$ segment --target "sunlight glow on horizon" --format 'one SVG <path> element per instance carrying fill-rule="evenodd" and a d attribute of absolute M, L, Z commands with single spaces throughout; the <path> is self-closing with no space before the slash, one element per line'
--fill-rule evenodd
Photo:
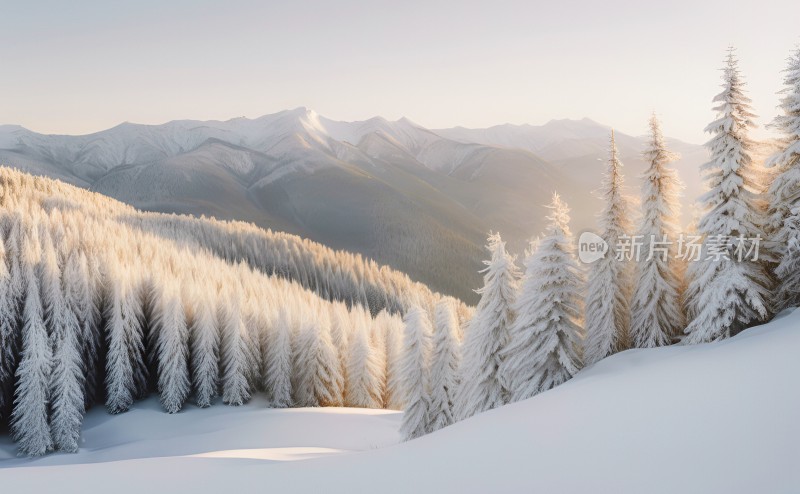
<path fill-rule="evenodd" d="M 295 2 L 290 5 L 240 0 L 230 2 L 177 0 L 165 4 L 152 0 L 111 5 L 95 0 L 70 5 L 48 0 L 6 5 L 0 21 L 0 55 L 4 74 L 0 81 L 0 124 L 17 124 L 41 133 L 82 134 L 100 131 L 127 121 L 155 125 L 174 120 L 226 120 L 238 116 L 253 118 L 304 105 L 333 120 L 363 120 L 380 115 L 392 121 L 404 116 L 426 128 L 485 127 L 507 123 L 541 125 L 552 119 L 587 117 L 631 135 L 645 134 L 649 114 L 654 110 L 662 117 L 665 134 L 688 142 L 705 143 L 704 127 L 714 117 L 711 99 L 719 90 L 719 72 L 728 44 L 736 47 L 762 131 L 775 114 L 785 61 L 799 41 L 794 24 L 798 8 L 787 0 L 752 3 L 725 10 L 722 0 L 654 5 L 618 0 L 608 2 L 570 1 L 554 5 L 516 0 L 500 0 L 489 5 L 447 1 L 430 4 L 409 1 L 401 10 L 394 2 L 346 0 L 334 3 Z"/>

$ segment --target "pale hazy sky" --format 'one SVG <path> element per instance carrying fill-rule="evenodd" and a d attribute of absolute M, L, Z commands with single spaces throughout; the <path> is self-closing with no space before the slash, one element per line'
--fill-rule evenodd
<path fill-rule="evenodd" d="M 160 0 L 22 1 L 0 0 L 0 123 L 17 123 L 38 132 L 79 134 L 100 130 L 122 122 L 159 123 L 174 119 L 226 119 L 238 116 L 253 117 L 303 105 L 333 119 L 354 120 L 379 115 L 392 119 L 404 116 L 431 128 L 455 126 L 482 127 L 509 122 L 539 124 L 554 118 L 591 118 L 632 134 L 644 134 L 648 114 L 655 109 L 662 117 L 666 134 L 696 143 L 706 140 L 702 130 L 712 117 L 710 100 L 718 90 L 719 70 L 726 46 L 736 45 L 755 106 L 763 121 L 774 116 L 785 60 L 800 40 L 800 4 L 796 1 L 623 1 L 516 0 L 468 1 L 334 1 Z"/>

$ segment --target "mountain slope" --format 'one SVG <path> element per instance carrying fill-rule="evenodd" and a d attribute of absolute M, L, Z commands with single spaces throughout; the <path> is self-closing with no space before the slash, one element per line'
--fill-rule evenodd
<path fill-rule="evenodd" d="M 475 302 L 485 238 L 488 230 L 501 231 L 514 251 L 521 251 L 542 228 L 543 206 L 551 192 L 557 189 L 573 208 L 573 227 L 577 231 L 592 227 L 599 202 L 591 193 L 598 185 L 606 150 L 609 128 L 587 119 L 581 121 L 557 120 L 540 127 L 506 125 L 480 130 L 458 129 L 428 130 L 404 118 L 394 122 L 378 117 L 359 122 L 337 122 L 302 107 L 254 119 L 238 118 L 226 121 L 176 121 L 156 126 L 125 124 L 88 136 L 44 136 L 16 126 L 0 126 L 0 162 L 86 187 L 149 211 L 185 213 L 248 221 L 260 226 L 293 233 L 330 246 L 362 254 L 404 272 L 442 292 Z M 643 140 L 617 133 L 617 138 L 625 164 L 630 192 L 635 193 L 644 164 L 639 156 Z M 697 196 L 700 186 L 694 169 L 706 154 L 702 148 L 675 142 L 676 150 L 684 152 L 684 160 L 677 164 L 688 184 L 687 197 Z M 447 270 L 440 262 L 448 259 Z"/>
<path fill-rule="evenodd" d="M 460 142 L 469 143 L 479 143 L 490 146 L 524 149 L 557 166 L 576 183 L 574 187 L 585 192 L 599 184 L 604 166 L 595 166 L 597 159 L 606 159 L 610 127 L 587 118 L 580 120 L 552 120 L 541 126 L 508 124 L 482 129 L 469 129 L 461 127 L 436 130 L 438 134 Z M 668 138 L 668 148 L 681 157 L 675 164 L 686 187 L 684 191 L 685 204 L 692 204 L 704 189 L 698 166 L 707 161 L 707 152 L 703 147 Z M 647 165 L 641 157 L 646 137 L 634 137 L 616 131 L 616 140 L 620 158 L 624 162 L 629 194 L 637 196 L 639 178 Z M 578 210 L 578 222 L 586 221 L 584 211 Z M 685 222 L 691 221 L 688 207 L 682 216 Z M 578 227 L 583 228 L 592 225 L 588 223 Z M 592 206 L 586 205 L 590 211 Z M 584 204 L 580 203 L 583 210 Z"/>
<path fill-rule="evenodd" d="M 34 176 L 0 166 L 0 223 L 8 249 L 18 248 L 24 233 L 50 227 L 59 235 L 53 240 L 61 242 L 57 248 L 67 250 L 75 241 L 72 237 L 77 236 L 82 249 L 97 250 L 93 254 L 100 262 L 107 258 L 116 262 L 126 259 L 138 263 L 145 254 L 153 250 L 148 241 L 163 243 L 176 249 L 165 251 L 165 255 L 180 256 L 180 249 L 188 250 L 184 257 L 210 255 L 215 262 L 235 264 L 266 276 L 275 276 L 287 280 L 328 300 L 345 302 L 348 306 L 361 304 L 375 314 L 385 308 L 393 312 L 402 312 L 412 301 L 430 305 L 441 296 L 422 284 L 410 280 L 407 275 L 350 252 L 336 250 L 290 234 L 261 229 L 254 224 L 181 215 L 141 212 L 130 206 L 106 196 L 84 190 L 55 180 Z M 115 231 L 134 245 L 141 245 L 125 255 L 115 253 L 117 238 L 104 240 L 102 236 Z M 71 238 L 69 242 L 59 237 Z"/>

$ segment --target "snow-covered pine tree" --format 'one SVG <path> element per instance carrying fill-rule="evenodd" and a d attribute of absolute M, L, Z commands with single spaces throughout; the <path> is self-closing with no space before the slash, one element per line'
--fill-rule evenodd
<path fill-rule="evenodd" d="M 54 448 L 49 423 L 50 385 L 52 349 L 45 323 L 38 278 L 36 273 L 39 260 L 41 256 L 38 235 L 35 228 L 25 234 L 23 245 L 23 268 L 25 280 L 25 294 L 22 318 L 22 328 L 21 357 L 16 372 L 16 385 L 13 410 L 11 416 L 11 431 L 13 439 L 19 444 L 20 453 L 31 456 L 42 455 Z"/>
<path fill-rule="evenodd" d="M 383 370 L 377 357 L 370 344 L 370 314 L 360 307 L 355 306 L 352 312 L 353 324 L 353 330 L 350 336 L 350 346 L 348 354 L 345 399 L 346 405 L 351 407 L 372 408 L 382 408 L 382 402 L 381 375 Z"/>
<path fill-rule="evenodd" d="M 402 320 L 395 316 L 389 316 L 386 312 L 387 316 L 385 320 L 384 332 L 385 334 L 384 339 L 386 346 L 386 385 L 384 401 L 385 408 L 395 410 L 402 410 L 405 404 L 404 395 L 402 391 L 400 367 L 403 353 L 403 340 L 404 326 Z"/>
<path fill-rule="evenodd" d="M 169 273 L 149 274 L 141 278 L 139 282 L 141 297 L 141 329 L 143 337 L 144 353 L 140 366 L 134 358 L 133 370 L 135 389 L 134 396 L 138 400 L 152 390 L 151 375 L 157 387 L 158 371 L 158 322 L 161 318 L 161 312 L 163 308 L 162 302 L 165 285 L 161 280 L 167 280 L 174 277 L 173 266 L 169 266 Z"/>
<path fill-rule="evenodd" d="M 339 346 L 334 342 L 332 334 L 332 328 L 331 311 L 318 302 L 317 312 L 323 325 L 322 332 L 319 337 L 322 347 L 319 356 L 320 365 L 325 367 L 325 372 L 329 377 L 329 386 L 328 388 L 330 395 L 329 399 L 319 394 L 322 406 L 343 406 L 346 383 L 345 370 L 342 365 L 343 361 L 343 357 L 340 353 Z"/>
<path fill-rule="evenodd" d="M 104 309 L 107 304 L 107 296 L 103 272 L 101 268 L 101 257 L 97 252 L 89 251 L 85 256 L 91 301 L 91 310 L 85 313 L 87 317 L 87 325 L 92 334 L 83 340 L 83 359 L 86 368 L 85 393 L 87 407 L 93 404 L 99 397 L 103 384 L 103 367 L 102 362 L 106 338 L 104 330 L 106 326 L 104 319 Z"/>
<path fill-rule="evenodd" d="M 286 408 L 292 406 L 292 386 L 291 382 L 292 372 L 292 331 L 290 318 L 287 308 L 281 303 L 275 323 L 269 330 L 269 341 L 265 348 L 265 387 L 271 408 Z"/>
<path fill-rule="evenodd" d="M 406 404 L 400 428 L 400 433 L 403 440 L 410 440 L 421 436 L 429 432 L 430 418 L 430 390 L 429 381 L 430 377 L 431 337 L 432 328 L 426 311 L 418 306 L 413 306 L 406 312 L 403 345 L 403 353 L 400 366 L 400 378 Z"/>
<path fill-rule="evenodd" d="M 264 300 L 256 295 L 257 288 L 252 285 L 250 275 L 251 269 L 244 263 L 240 263 L 238 267 L 243 284 L 242 297 L 242 303 L 240 307 L 245 328 L 244 336 L 246 361 L 246 373 L 249 388 L 254 391 L 263 383 L 261 350 L 262 333 L 265 332 L 263 310 Z"/>
<path fill-rule="evenodd" d="M 95 316 L 96 307 L 94 303 L 86 255 L 81 250 L 73 250 L 69 255 L 64 267 L 63 278 L 65 303 L 68 309 L 77 317 L 79 328 L 78 342 L 80 346 L 80 354 L 79 358 L 83 371 L 83 393 L 85 401 L 90 397 L 86 396 L 87 385 L 85 381 L 93 368 L 94 359 L 87 359 L 87 349 L 91 348 L 91 354 L 96 355 L 98 344 L 99 334 L 92 325 L 96 325 Z"/>
<path fill-rule="evenodd" d="M 681 308 L 679 269 L 675 248 L 679 237 L 677 221 L 680 214 L 679 195 L 682 185 L 675 170 L 668 165 L 677 157 L 668 150 L 657 118 L 654 113 L 650 120 L 650 140 L 643 155 L 648 165 L 643 177 L 641 208 L 642 216 L 639 231 L 641 247 L 636 260 L 634 290 L 631 305 L 631 343 L 633 347 L 640 348 L 667 345 L 683 326 L 685 318 Z"/>
<path fill-rule="evenodd" d="M 51 434 L 56 448 L 62 451 L 73 452 L 78 451 L 81 426 L 85 410 L 84 385 L 84 376 L 81 339 L 82 333 L 81 322 L 74 308 L 80 309 L 80 304 L 75 303 L 74 294 L 80 292 L 80 288 L 86 281 L 80 278 L 85 274 L 80 271 L 79 256 L 73 252 L 67 259 L 60 286 L 56 287 L 57 293 L 51 294 L 51 303 L 57 308 L 51 313 L 62 319 L 60 322 L 50 321 L 53 356 L 50 391 L 51 397 Z M 58 266 L 51 264 L 55 261 L 54 252 L 45 256 L 45 263 L 49 265 L 47 269 L 58 269 Z"/>
<path fill-rule="evenodd" d="M 295 395 L 294 403 L 298 406 L 304 407 L 327 406 L 341 406 L 343 401 L 341 388 L 342 378 L 339 371 L 338 357 L 330 337 L 329 322 L 326 311 L 319 310 L 311 314 L 304 314 L 297 335 L 297 343 L 294 354 L 294 379 L 292 385 Z"/>
<path fill-rule="evenodd" d="M 167 286 L 162 292 L 161 307 L 158 313 L 160 317 L 154 322 L 157 333 L 158 369 L 158 389 L 163 408 L 169 413 L 177 413 L 182 407 L 190 392 L 188 328 L 179 286 L 177 282 L 167 282 Z"/>
<path fill-rule="evenodd" d="M 81 346 L 88 344 L 84 340 L 98 339 L 102 338 L 102 328 L 93 328 L 92 326 L 100 323 L 100 313 L 101 307 L 95 303 L 95 295 L 93 286 L 95 274 L 91 271 L 90 264 L 86 252 L 79 248 L 69 253 L 64 270 L 64 276 L 71 281 L 67 285 L 65 292 L 66 303 L 78 316 L 81 327 Z M 97 346 L 100 342 L 94 341 L 93 345 Z M 86 350 L 81 350 L 83 355 Z M 88 361 L 83 362 L 88 365 Z"/>
<path fill-rule="evenodd" d="M 276 323 L 277 309 L 273 295 L 266 290 L 256 296 L 263 299 L 258 309 L 260 322 L 259 323 L 260 327 L 258 355 L 259 376 L 255 388 L 266 392 L 266 384 L 267 380 L 266 375 L 268 365 L 267 356 L 267 347 L 271 344 L 272 330 Z"/>
<path fill-rule="evenodd" d="M 430 382 L 429 397 L 428 432 L 432 432 L 450 425 L 454 422 L 453 411 L 456 395 L 457 375 L 460 359 L 458 336 L 459 331 L 459 323 L 452 299 L 448 298 L 442 298 L 435 307 L 432 351 L 430 361 L 429 383 Z"/>
<path fill-rule="evenodd" d="M 346 363 L 349 345 L 350 319 L 346 305 L 342 302 L 334 302 L 330 305 L 331 333 L 331 338 L 340 360 L 340 372 L 343 378 L 346 376 Z"/>
<path fill-rule="evenodd" d="M 480 272 L 484 273 L 484 286 L 477 291 L 481 296 L 473 317 L 468 326 L 462 349 L 462 358 L 461 383 L 458 395 L 456 419 L 460 420 L 502 405 L 508 400 L 508 393 L 499 380 L 498 371 L 501 361 L 501 351 L 509 342 L 509 326 L 514 320 L 512 307 L 515 299 L 519 274 L 515 262 L 515 258 L 506 252 L 505 245 L 499 234 L 490 234 L 487 247 L 491 254 L 491 260 L 483 262 L 487 267 Z"/>
<path fill-rule="evenodd" d="M 789 60 L 785 74 L 780 107 L 783 112 L 769 125 L 781 134 L 780 149 L 767 163 L 776 170 L 776 175 L 769 190 L 770 203 L 768 229 L 774 246 L 773 252 L 778 262 L 775 272 L 778 279 L 778 288 L 774 303 L 776 310 L 800 305 L 800 232 L 798 228 L 800 209 L 800 48 L 797 48 Z"/>
<path fill-rule="evenodd" d="M 52 338 L 59 338 L 64 335 L 67 322 L 66 309 L 62 287 L 61 273 L 57 256 L 52 239 L 47 229 L 43 224 L 40 229 L 39 236 L 42 248 L 42 257 L 39 264 L 39 270 L 40 288 L 45 315 L 45 323 Z"/>
<path fill-rule="evenodd" d="M 41 252 L 41 246 L 38 242 L 38 237 L 32 226 L 24 224 L 21 219 L 15 224 L 17 231 L 12 231 L 8 241 L 7 247 L 11 256 L 11 261 L 10 268 L 12 279 L 17 278 L 19 282 L 11 286 L 15 291 L 14 296 L 17 302 L 17 313 L 18 321 L 21 321 L 26 293 L 26 274 L 27 265 L 32 262 L 26 258 L 30 253 L 25 253 L 29 246 L 25 242 L 37 242 L 35 247 L 40 256 Z M 38 277 L 38 265 L 39 259 L 36 259 L 35 270 Z"/>
<path fill-rule="evenodd" d="M 581 367 L 580 347 L 582 336 L 581 322 L 582 308 L 582 280 L 574 255 L 573 241 L 569 228 L 569 209 L 557 194 L 553 195 L 546 234 L 531 246 L 525 260 L 526 271 L 519 296 L 513 306 L 516 318 L 510 329 L 510 341 L 501 354 L 502 361 L 499 374 L 502 383 L 509 392 L 511 402 L 523 400 L 556 386 L 570 379 Z"/>
<path fill-rule="evenodd" d="M 21 316 L 25 286 L 23 263 L 24 259 L 24 247 L 23 243 L 24 235 L 24 229 L 21 215 L 18 211 L 14 216 L 6 242 L 6 247 L 9 264 L 9 269 L 11 276 L 11 280 L 18 280 L 11 285 L 12 293 L 12 297 L 16 302 L 16 315 L 19 320 Z"/>
<path fill-rule="evenodd" d="M 783 308 L 796 306 L 800 302 L 798 292 L 800 289 L 800 205 L 791 210 L 790 215 L 785 219 L 782 227 L 783 233 L 787 239 L 787 244 L 775 271 L 780 283 L 777 298 L 781 305 L 777 306 Z"/>
<path fill-rule="evenodd" d="M 143 345 L 142 322 L 142 309 L 140 299 L 133 286 L 131 275 L 124 269 L 111 262 L 108 264 L 109 274 L 106 279 L 109 284 L 105 318 L 107 346 L 105 368 L 106 406 L 110 413 L 116 414 L 127 411 L 133 403 L 137 393 L 134 375 L 135 367 L 145 365 L 144 362 L 134 362 L 141 359 Z"/>
<path fill-rule="evenodd" d="M 385 408 L 386 399 L 387 377 L 387 363 L 386 344 L 384 328 L 385 324 L 385 319 L 389 313 L 381 311 L 375 315 L 375 318 L 370 317 L 368 321 L 370 337 L 370 347 L 371 347 L 380 371 L 378 375 L 379 381 L 378 385 L 381 393 L 381 403 L 380 408 Z"/>
<path fill-rule="evenodd" d="M 16 365 L 18 346 L 18 303 L 16 295 L 22 292 L 23 281 L 19 269 L 11 271 L 11 264 L 17 261 L 10 258 L 11 250 L 7 250 L 5 246 L 6 242 L 0 234 L 0 415 L 4 415 L 5 411 L 11 407 L 13 392 L 14 373 Z M 13 237 L 9 237 L 8 242 L 18 242 Z"/>
<path fill-rule="evenodd" d="M 459 341 L 463 341 L 464 336 L 466 333 L 466 329 L 474 314 L 474 308 L 465 304 L 458 304 L 458 308 L 457 312 L 459 320 Z"/>
<path fill-rule="evenodd" d="M 584 343 L 584 362 L 588 366 L 626 347 L 630 323 L 629 298 L 631 294 L 630 265 L 626 260 L 616 255 L 614 249 L 622 235 L 630 234 L 630 226 L 627 201 L 623 194 L 623 178 L 621 172 L 622 165 L 618 157 L 614 133 L 612 129 L 610 141 L 610 156 L 600 191 L 605 202 L 599 218 L 600 235 L 610 248 L 605 256 L 591 265 L 587 285 L 585 312 L 586 337 Z"/>
<path fill-rule="evenodd" d="M 247 355 L 246 328 L 241 313 L 240 293 L 235 293 L 231 296 L 221 297 L 220 316 L 222 323 L 221 354 L 221 369 L 222 373 L 221 382 L 224 403 L 235 406 L 243 405 L 251 398 L 250 389 L 247 378 L 247 371 L 248 359 Z"/>
<path fill-rule="evenodd" d="M 193 306 L 189 340 L 190 344 L 192 381 L 197 405 L 202 408 L 209 407 L 219 392 L 219 376 L 220 336 L 212 298 L 198 288 L 194 288 L 191 301 Z"/>
<path fill-rule="evenodd" d="M 694 317 L 685 330 L 687 343 L 697 343 L 711 341 L 733 335 L 755 322 L 768 318 L 768 289 L 770 281 L 763 264 L 750 258 L 739 260 L 735 252 L 740 237 L 749 242 L 758 236 L 763 238 L 764 212 L 759 196 L 763 188 L 763 173 L 753 161 L 752 155 L 755 144 L 748 133 L 755 126 L 749 98 L 744 94 L 744 82 L 741 77 L 734 51 L 729 49 L 723 76 L 723 91 L 714 98 L 719 118 L 707 126 L 706 131 L 715 135 L 707 144 L 712 160 L 702 166 L 709 191 L 701 197 L 705 213 L 698 225 L 698 232 L 705 237 L 706 245 L 713 239 L 725 239 L 727 256 L 708 256 L 689 265 L 690 282 L 687 295 L 694 305 Z"/>

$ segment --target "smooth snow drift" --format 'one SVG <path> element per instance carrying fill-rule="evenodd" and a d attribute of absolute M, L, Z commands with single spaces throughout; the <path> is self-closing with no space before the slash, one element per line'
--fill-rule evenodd
<path fill-rule="evenodd" d="M 75 454 L 55 453 L 37 458 L 17 457 L 17 448 L 8 435 L 0 436 L 0 479 L 18 467 L 34 467 L 120 461 L 157 457 L 240 458 L 284 461 L 379 448 L 398 443 L 401 412 L 374 409 L 332 408 L 269 409 L 265 398 L 259 395 L 246 405 L 239 407 L 224 406 L 219 402 L 206 410 L 189 404 L 178 414 L 165 414 L 156 396 L 137 403 L 128 413 L 109 415 L 102 406 L 95 407 L 87 415 L 84 423 L 80 453 Z"/>
<path fill-rule="evenodd" d="M 800 491 L 800 472 L 796 467 L 800 452 L 800 398 L 796 382 L 800 371 L 800 310 L 719 343 L 628 351 L 606 359 L 585 370 L 564 385 L 526 401 L 496 409 L 417 440 L 396 445 L 400 413 L 372 410 L 334 409 L 265 410 L 261 401 L 237 409 L 217 405 L 207 410 L 188 409 L 176 415 L 163 414 L 152 400 L 125 414 L 113 417 L 94 409 L 87 418 L 82 451 L 75 455 L 53 455 L 34 460 L 14 458 L 15 447 L 3 437 L 0 483 L 8 492 L 143 492 L 234 492 L 260 488 L 283 492 L 487 492 L 754 493 L 787 493 Z"/>

